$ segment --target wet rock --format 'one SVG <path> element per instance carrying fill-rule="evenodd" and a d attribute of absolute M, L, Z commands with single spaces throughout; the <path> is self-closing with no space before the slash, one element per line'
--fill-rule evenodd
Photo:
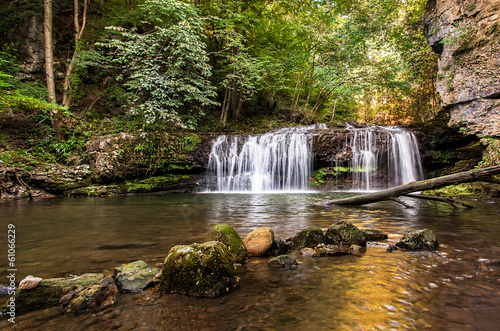
<path fill-rule="evenodd" d="M 89 286 L 79 287 L 62 297 L 59 304 L 68 312 L 75 313 L 90 312 L 100 310 L 112 305 L 115 303 L 118 289 L 112 277 L 105 277 L 96 283 Z"/>
<path fill-rule="evenodd" d="M 32 289 L 37 287 L 42 280 L 43 279 L 38 277 L 34 277 L 31 275 L 27 276 L 27 277 L 20 281 L 18 288 L 20 289 L 27 290 Z"/>
<path fill-rule="evenodd" d="M 319 244 L 326 242 L 326 237 L 321 228 L 309 228 L 299 232 L 296 236 L 292 238 L 292 242 L 296 248 L 308 247 L 312 248 L 317 246 Z"/>
<path fill-rule="evenodd" d="M 315 252 L 313 248 L 306 247 L 306 248 L 301 249 L 300 251 L 302 255 L 307 256 L 314 256 L 315 254 Z"/>
<path fill-rule="evenodd" d="M 83 275 L 64 278 L 43 279 L 36 288 L 26 290 L 20 289 L 17 290 L 14 296 L 16 304 L 16 311 L 19 312 L 54 306 L 58 305 L 60 300 L 63 296 L 81 286 L 87 286 L 95 283 L 104 278 L 104 275 L 100 273 L 88 273 Z"/>
<path fill-rule="evenodd" d="M 365 247 L 366 245 L 366 239 L 362 231 L 357 228 L 356 226 L 349 222 L 341 220 L 335 223 L 326 231 L 327 243 L 339 246 L 346 246 L 357 245 Z"/>
<path fill-rule="evenodd" d="M 226 224 L 218 224 L 208 231 L 205 237 L 205 241 L 219 241 L 226 245 L 233 257 L 235 263 L 244 263 L 248 259 L 248 255 L 247 250 L 242 240 L 239 235 L 234 228 Z"/>
<path fill-rule="evenodd" d="M 288 247 L 286 243 L 281 239 L 274 238 L 273 243 L 269 252 L 269 255 L 272 256 L 277 256 L 282 255 L 288 253 Z"/>
<path fill-rule="evenodd" d="M 371 229 L 363 229 L 360 231 L 364 234 L 366 241 L 376 241 L 388 239 L 388 235 L 379 230 Z"/>
<path fill-rule="evenodd" d="M 268 253 L 273 243 L 274 239 L 274 234 L 272 229 L 266 226 L 260 227 L 250 233 L 245 237 L 244 242 L 248 252 L 249 257 L 250 255 L 255 257 L 262 256 Z"/>
<path fill-rule="evenodd" d="M 179 245 L 172 248 L 165 260 L 161 278 L 161 288 L 168 292 L 200 297 L 216 297 L 231 290 L 239 281 L 233 266 L 233 257 L 227 248 L 223 243 L 216 241 L 211 241 L 201 244 L 183 245 Z"/>
<path fill-rule="evenodd" d="M 334 245 L 320 244 L 314 250 L 314 255 L 312 256 L 317 256 L 321 257 L 326 256 L 334 256 L 347 255 L 351 254 L 351 250 L 349 247 L 345 246 L 338 246 Z"/>
<path fill-rule="evenodd" d="M 298 265 L 297 261 L 293 258 L 287 255 L 279 255 L 269 260 L 268 264 L 267 265 L 272 267 L 287 268 L 291 268 Z"/>
<path fill-rule="evenodd" d="M 120 290 L 126 292 L 140 292 L 150 284 L 154 281 L 153 280 L 157 273 L 159 273 L 160 269 L 149 266 L 145 261 L 139 260 L 131 263 L 125 264 L 115 268 L 113 277 Z"/>
<path fill-rule="evenodd" d="M 422 229 L 418 230 L 411 230 L 406 234 L 404 236 L 395 246 L 402 249 L 411 250 L 433 250 L 438 249 L 439 245 L 434 232 L 428 229 Z"/>

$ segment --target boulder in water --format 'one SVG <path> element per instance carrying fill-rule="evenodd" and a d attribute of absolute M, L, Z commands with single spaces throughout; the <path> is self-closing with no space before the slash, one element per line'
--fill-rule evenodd
<path fill-rule="evenodd" d="M 249 256 L 253 256 L 255 257 L 262 256 L 268 253 L 272 246 L 274 239 L 274 233 L 272 229 L 266 226 L 258 228 L 247 235 L 244 240 L 244 243 L 247 249 Z"/>
<path fill-rule="evenodd" d="M 286 268 L 290 268 L 294 267 L 298 265 L 297 261 L 293 258 L 287 255 L 280 255 L 268 260 L 270 261 L 266 264 L 269 266 L 273 267 Z"/>
<path fill-rule="evenodd" d="M 62 297 L 59 304 L 68 312 L 73 313 L 78 313 L 96 311 L 100 309 L 103 309 L 115 303 L 118 289 L 112 277 L 106 277 L 95 283 L 85 287 L 79 287 Z"/>
<path fill-rule="evenodd" d="M 318 228 L 309 228 L 301 231 L 296 236 L 292 238 L 292 242 L 296 248 L 301 248 L 306 247 L 313 248 L 322 243 L 325 243 L 327 239 L 322 229 Z"/>
<path fill-rule="evenodd" d="M 395 245 L 396 247 L 408 250 L 435 250 L 439 248 L 439 244 L 433 231 L 426 229 L 422 229 L 418 230 L 411 230 Z"/>
<path fill-rule="evenodd" d="M 174 246 L 166 257 L 162 271 L 161 282 L 161 288 L 168 292 L 200 297 L 216 297 L 231 290 L 234 286 L 238 284 L 239 280 L 235 273 L 235 269 L 233 265 L 233 257 L 227 248 L 223 243 L 216 241 L 210 241 L 202 244 L 182 245 Z"/>
<path fill-rule="evenodd" d="M 366 239 L 366 241 L 376 241 L 388 239 L 388 235 L 383 232 L 379 230 L 371 229 L 362 229 L 361 231 L 364 235 Z"/>
<path fill-rule="evenodd" d="M 235 263 L 244 263 L 248 259 L 248 255 L 247 250 L 241 238 L 234 228 L 226 224 L 218 224 L 209 230 L 205 237 L 205 241 L 219 241 L 226 245 L 233 257 Z"/>
<path fill-rule="evenodd" d="M 327 243 L 330 244 L 340 246 L 349 246 L 349 247 L 353 245 L 366 246 L 366 239 L 362 231 L 357 228 L 356 226 L 349 222 L 341 220 L 333 224 L 326 232 Z"/>
<path fill-rule="evenodd" d="M 121 291 L 128 292 L 140 292 L 150 284 L 152 283 L 155 276 L 160 272 L 159 268 L 152 267 L 142 260 L 138 260 L 131 263 L 125 264 L 115 268 L 113 277 L 118 287 Z"/>
<path fill-rule="evenodd" d="M 273 243 L 269 252 L 268 252 L 270 256 L 277 256 L 282 255 L 288 253 L 288 247 L 286 243 L 281 239 L 275 238 L 273 241 Z"/>

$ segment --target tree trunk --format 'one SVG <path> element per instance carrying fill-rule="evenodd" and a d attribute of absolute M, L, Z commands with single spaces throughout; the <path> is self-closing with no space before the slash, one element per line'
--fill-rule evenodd
<path fill-rule="evenodd" d="M 413 182 L 388 189 L 376 192 L 348 198 L 327 201 L 317 204 L 320 205 L 360 205 L 392 199 L 412 192 L 437 189 L 443 187 L 456 184 L 480 181 L 493 182 L 498 182 L 498 180 L 491 177 L 500 173 L 500 165 L 497 166 L 472 170 L 435 178 L 421 181 Z"/>
<path fill-rule="evenodd" d="M 53 26 L 52 21 L 52 0 L 44 0 L 44 36 L 45 56 L 45 60 L 46 82 L 47 86 L 49 103 L 57 106 L 55 87 L 53 64 L 53 52 L 52 29 Z M 50 112 L 56 141 L 61 142 L 61 128 L 59 119 L 60 115 L 58 109 L 54 107 Z"/>

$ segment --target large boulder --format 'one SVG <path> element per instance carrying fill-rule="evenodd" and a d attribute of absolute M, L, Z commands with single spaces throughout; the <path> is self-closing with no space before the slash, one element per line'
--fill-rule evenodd
<path fill-rule="evenodd" d="M 91 312 L 103 309 L 114 304 L 116 300 L 116 296 L 118 293 L 118 289 L 112 277 L 106 277 L 95 283 L 89 286 L 85 286 L 79 287 L 62 297 L 59 304 L 68 312 L 73 313 Z"/>
<path fill-rule="evenodd" d="M 349 246 L 353 245 L 366 246 L 366 240 L 365 236 L 361 230 L 351 223 L 346 221 L 341 220 L 335 223 L 327 230 L 325 234 L 327 238 L 327 243 L 339 246 Z"/>
<path fill-rule="evenodd" d="M 62 278 L 43 279 L 35 288 L 29 289 L 18 289 L 14 295 L 17 312 L 33 310 L 39 308 L 44 308 L 58 305 L 63 296 L 79 287 L 85 287 L 96 283 L 105 277 L 100 273 L 88 273 L 78 276 Z"/>
<path fill-rule="evenodd" d="M 247 249 L 249 256 L 253 256 L 255 257 L 262 256 L 268 253 L 272 246 L 274 239 L 274 233 L 272 229 L 266 226 L 264 226 L 256 229 L 247 235 L 244 240 L 244 243 Z"/>
<path fill-rule="evenodd" d="M 152 267 L 142 260 L 138 260 L 127 264 L 123 264 L 120 266 L 115 268 L 113 277 L 120 290 L 126 292 L 140 292 L 150 284 L 152 283 L 154 278 L 161 270 L 158 268 Z"/>
<path fill-rule="evenodd" d="M 433 231 L 426 229 L 422 229 L 418 230 L 411 230 L 395 245 L 396 247 L 408 250 L 435 250 L 439 248 L 439 244 Z"/>
<path fill-rule="evenodd" d="M 205 241 L 217 241 L 221 242 L 226 245 L 233 257 L 235 263 L 244 263 L 248 259 L 248 255 L 247 250 L 241 238 L 234 228 L 226 224 L 218 224 L 209 230 L 205 237 Z"/>
<path fill-rule="evenodd" d="M 326 237 L 322 229 L 318 228 L 309 228 L 301 231 L 295 236 L 291 240 L 295 247 L 299 248 L 308 247 L 313 248 L 322 243 L 326 243 Z"/>
<path fill-rule="evenodd" d="M 210 241 L 202 244 L 180 245 L 173 247 L 170 251 L 164 262 L 161 279 L 161 288 L 168 292 L 200 297 L 216 297 L 231 290 L 234 286 L 238 284 L 239 280 L 235 273 L 235 269 L 233 265 L 233 258 L 225 244 L 217 241 Z"/>

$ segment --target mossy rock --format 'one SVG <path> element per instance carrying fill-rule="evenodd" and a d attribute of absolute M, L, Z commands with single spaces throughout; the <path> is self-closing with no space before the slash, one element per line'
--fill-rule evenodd
<path fill-rule="evenodd" d="M 155 276 L 160 272 L 159 268 L 152 267 L 142 260 L 138 260 L 130 263 L 124 264 L 114 269 L 114 273 L 113 277 L 118 287 L 121 291 L 128 292 L 140 292 L 150 284 L 152 283 Z"/>
<path fill-rule="evenodd" d="M 86 287 L 79 287 L 62 297 L 59 303 L 67 312 L 74 313 L 78 313 L 96 311 L 107 307 L 113 305 L 116 300 L 116 296 L 118 292 L 118 289 L 112 277 L 106 277 L 95 283 Z"/>
<path fill-rule="evenodd" d="M 18 312 L 27 311 L 42 308 L 57 306 L 60 300 L 63 296 L 79 287 L 89 286 L 99 281 L 104 278 L 104 275 L 100 273 L 87 273 L 82 275 L 74 277 L 61 278 L 43 279 L 36 288 L 27 290 L 18 289 L 15 294 L 16 310 Z"/>
<path fill-rule="evenodd" d="M 366 246 L 366 240 L 365 236 L 361 230 L 351 223 L 346 221 L 341 220 L 335 223 L 327 230 L 325 234 L 327 238 L 327 243 L 339 246 L 345 246 L 358 245 L 363 247 Z"/>
<path fill-rule="evenodd" d="M 275 238 L 273 241 L 271 248 L 268 253 L 269 253 L 270 256 L 277 256 L 282 255 L 288 253 L 288 247 L 286 243 L 281 239 Z"/>
<path fill-rule="evenodd" d="M 379 230 L 371 229 L 363 229 L 361 230 L 365 237 L 367 241 L 376 241 L 388 239 L 388 235 L 385 233 Z"/>
<path fill-rule="evenodd" d="M 217 241 L 221 242 L 226 245 L 233 257 L 235 263 L 244 263 L 248 259 L 248 255 L 247 250 L 241 238 L 234 228 L 227 224 L 218 224 L 209 230 L 205 237 L 205 241 Z"/>
<path fill-rule="evenodd" d="M 435 250 L 439 248 L 439 244 L 433 231 L 426 229 L 422 229 L 418 230 L 411 230 L 399 241 L 401 242 L 396 243 L 396 247 L 408 250 Z"/>
<path fill-rule="evenodd" d="M 225 244 L 217 241 L 210 241 L 202 244 L 182 245 L 174 246 L 170 251 L 164 262 L 161 279 L 161 287 L 164 291 L 199 297 L 216 297 L 230 291 L 234 286 L 238 284 L 239 280 L 235 273 L 235 269 L 233 265 L 233 258 Z"/>
<path fill-rule="evenodd" d="M 266 264 L 271 267 L 284 268 L 289 268 L 287 269 L 294 267 L 298 265 L 297 261 L 293 258 L 287 255 L 280 255 L 268 260 L 270 261 Z"/>
<path fill-rule="evenodd" d="M 326 237 L 322 229 L 318 228 L 309 228 L 301 231 L 296 236 L 292 238 L 292 242 L 296 248 L 301 248 L 306 247 L 313 248 L 322 243 L 326 243 Z"/>

